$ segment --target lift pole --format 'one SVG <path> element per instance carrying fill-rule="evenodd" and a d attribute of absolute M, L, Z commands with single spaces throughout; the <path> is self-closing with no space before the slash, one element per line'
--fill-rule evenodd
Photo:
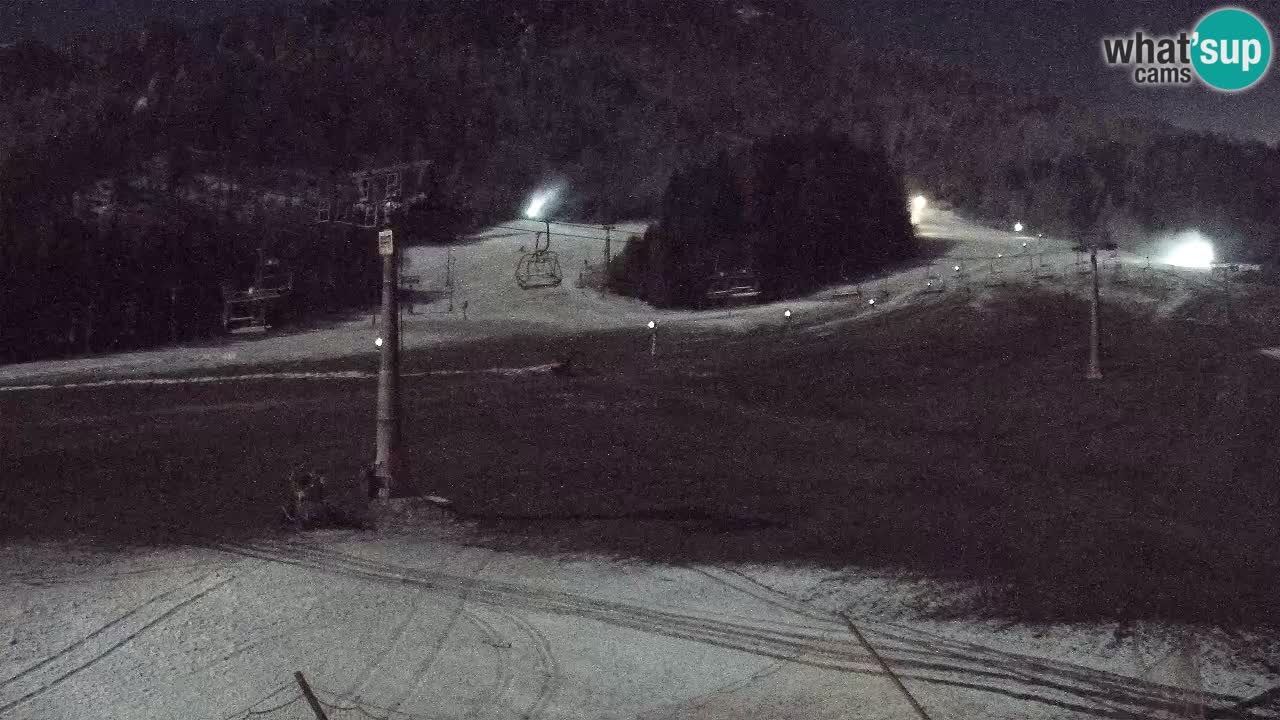
<path fill-rule="evenodd" d="M 1091 380 L 1101 379 L 1099 343 L 1099 283 L 1097 257 L 1097 247 L 1094 243 L 1090 248 L 1090 257 L 1092 272 L 1091 317 L 1090 334 L 1090 345 L 1089 368 L 1086 377 Z"/>
<path fill-rule="evenodd" d="M 393 231 L 389 227 L 378 232 L 378 246 L 383 262 L 381 321 L 382 332 L 378 381 L 375 474 L 378 482 L 376 496 L 380 499 L 390 498 L 399 475 L 400 447 L 400 405 L 399 382 L 400 366 L 398 314 L 398 279 L 399 251 L 394 242 Z"/>

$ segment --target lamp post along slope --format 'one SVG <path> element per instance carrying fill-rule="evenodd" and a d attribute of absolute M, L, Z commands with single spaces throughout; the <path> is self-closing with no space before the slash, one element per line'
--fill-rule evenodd
<path fill-rule="evenodd" d="M 378 378 L 375 475 L 378 480 L 377 497 L 382 500 L 390 497 L 400 476 L 400 401 L 399 384 L 400 366 L 398 314 L 398 278 L 400 253 L 391 226 L 392 203 L 387 203 L 385 228 L 378 234 L 378 247 L 383 263 L 381 318 L 383 338 L 380 348 L 380 358 Z"/>

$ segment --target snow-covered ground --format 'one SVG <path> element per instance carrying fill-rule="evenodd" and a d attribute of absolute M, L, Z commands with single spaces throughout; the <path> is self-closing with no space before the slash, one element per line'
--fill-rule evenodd
<path fill-rule="evenodd" d="M 920 598 L 965 589 L 933 587 L 854 571 L 832 572 L 797 568 L 640 565 L 602 558 L 555 558 L 478 548 L 450 531 L 409 536 L 320 533 L 295 542 L 263 540 L 251 545 L 213 541 L 144 550 L 100 550 L 73 544 L 13 544 L 0 551 L 0 718 L 311 718 L 291 679 L 294 670 L 305 672 L 333 717 L 554 718 L 919 717 L 846 621 L 846 612 L 931 718 L 1188 717 L 1187 703 L 1229 709 L 1280 685 L 1275 672 L 1238 652 L 1245 640 L 1182 628 L 1092 626 L 1014 627 L 930 618 Z M 655 319 L 665 327 L 746 329 L 779 323 L 783 304 L 692 312 L 657 311 L 639 302 L 576 286 L 579 268 L 602 257 L 602 230 L 557 224 L 554 241 L 566 280 L 558 289 L 521 291 L 513 275 L 522 247 L 530 249 L 537 224 L 517 221 L 456 247 L 454 311 L 441 299 L 407 316 L 405 345 L 411 348 L 523 332 L 557 333 L 635 327 Z M 813 333 L 909 303 L 952 297 L 980 298 L 1002 282 L 1036 282 L 1042 253 L 1064 289 L 1085 285 L 1069 244 L 985 228 L 936 210 L 926 215 L 919 234 L 939 245 L 937 260 L 785 303 Z M 119 355 L 0 367 L 0 385 L 28 384 L 73 374 L 100 381 L 241 365 L 372 353 L 377 330 L 362 318 L 310 330 L 232 339 L 219 347 L 176 347 Z M 424 290 L 443 287 L 446 248 L 414 248 L 407 273 L 421 275 Z M 1121 255 L 1125 271 L 1145 270 L 1144 259 Z M 1251 708 L 1254 717 L 1278 717 L 1278 712 Z M 1180 289 L 1204 280 L 1187 275 Z M 928 294 L 930 281 L 949 293 Z"/>
<path fill-rule="evenodd" d="M 524 290 L 515 281 L 515 268 L 521 256 L 534 247 L 534 234 L 545 226 L 538 222 L 517 219 L 478 234 L 468 242 L 454 247 L 417 247 L 407 250 L 406 275 L 419 275 L 421 292 L 445 290 L 447 256 L 454 256 L 452 312 L 447 297 L 416 305 L 414 314 L 405 314 L 403 344 L 408 349 L 521 333 L 562 333 L 631 328 L 642 334 L 651 319 L 667 329 L 710 329 L 741 331 L 782 323 L 783 307 L 793 310 L 795 322 L 812 325 L 815 318 L 838 324 L 917 302 L 925 302 L 949 296 L 928 291 L 967 289 L 967 299 L 979 299 L 1005 283 L 1025 282 L 1075 280 L 1083 288 L 1082 265 L 1070 242 L 993 229 L 973 223 L 949 211 L 926 210 L 917 233 L 934 246 L 935 258 L 847 285 L 828 288 L 807 297 L 779 303 L 697 311 L 657 310 L 637 300 L 578 285 L 584 261 L 597 270 L 603 262 L 605 232 L 601 227 L 552 222 L 552 251 L 557 252 L 565 281 L 560 287 Z M 211 368 L 366 355 L 373 357 L 378 330 L 369 316 L 359 316 L 298 330 L 284 329 L 256 335 L 236 335 L 219 342 L 108 355 L 0 366 L 0 385 L 22 384 L 61 376 L 120 377 L 178 373 Z M 1206 282 L 1203 271 L 1176 271 L 1162 266 L 1155 269 L 1181 289 Z M 1145 259 L 1122 253 L 1113 257 L 1104 253 L 1104 273 L 1120 264 L 1133 276 L 1145 266 Z M 620 254 L 629 235 L 643 232 L 643 224 L 624 224 L 613 231 L 612 253 Z M 1148 300 L 1140 290 L 1128 293 L 1136 303 Z"/>
<path fill-rule="evenodd" d="M 409 536 L 321 533 L 299 541 L 216 542 L 142 551 L 93 551 L 69 546 L 23 545 L 6 547 L 0 562 L 3 623 L 0 641 L 0 718 L 311 718 L 291 675 L 301 670 L 335 717 L 487 718 L 917 718 L 909 700 L 850 627 L 847 616 L 931 718 L 1192 717 L 1178 713 L 1191 700 L 1216 708 L 1233 707 L 1276 684 L 1276 678 L 1226 662 L 1202 638 L 1191 667 L 1165 645 L 1102 641 L 1112 628 L 1003 628 L 915 619 L 900 612 L 906 596 L 896 583 L 774 567 L 632 565 L 600 558 L 549 558 L 470 546 L 446 530 Z"/>
<path fill-rule="evenodd" d="M 415 305 L 413 314 L 404 314 L 403 346 L 409 349 L 518 333 L 565 333 L 633 327 L 644 333 L 650 319 L 664 326 L 744 328 L 780 320 L 780 309 L 764 306 L 697 312 L 656 310 L 641 302 L 577 285 L 584 259 L 597 268 L 603 262 L 605 232 L 600 228 L 552 223 L 552 251 L 557 252 L 565 281 L 560 287 L 524 290 L 516 284 L 515 269 L 521 256 L 534 248 L 535 232 L 543 228 L 541 223 L 517 220 L 476 235 L 471 241 L 454 247 L 414 247 L 406 251 L 407 261 L 403 274 L 420 277 L 419 291 L 441 293 L 445 289 L 447 256 L 454 258 L 452 312 L 447 297 Z M 211 347 L 208 343 L 108 355 L 0 366 L 0 383 L 18 383 L 64 375 L 116 377 L 186 372 L 198 369 L 365 355 L 373 356 L 378 330 L 367 315 L 297 331 L 283 330 L 254 335 L 234 335 Z M 643 232 L 643 225 L 627 224 L 613 230 L 612 253 L 621 253 L 629 234 Z M 821 304 L 814 300 L 790 303 L 797 312 Z"/>

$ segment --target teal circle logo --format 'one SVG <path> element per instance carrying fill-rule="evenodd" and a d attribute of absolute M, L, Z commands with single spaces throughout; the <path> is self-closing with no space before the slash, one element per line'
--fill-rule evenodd
<path fill-rule="evenodd" d="M 1211 87 L 1228 92 L 1246 89 L 1259 81 L 1265 74 L 1270 64 L 1272 45 L 1270 33 L 1261 20 L 1250 12 L 1236 8 L 1222 8 L 1207 14 L 1195 28 L 1192 40 L 1192 62 L 1200 78 Z"/>

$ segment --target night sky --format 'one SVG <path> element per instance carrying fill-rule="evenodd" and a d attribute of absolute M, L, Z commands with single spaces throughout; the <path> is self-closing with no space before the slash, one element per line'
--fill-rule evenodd
<path fill-rule="evenodd" d="M 1103 65 L 1099 43 L 1105 35 L 1127 35 L 1138 29 L 1163 35 L 1190 28 L 1203 13 L 1229 3 L 1255 11 L 1276 35 L 1280 25 L 1280 0 L 1222 3 L 1181 0 L 1086 0 L 1078 3 L 1055 0 L 912 0 L 823 0 L 832 11 L 832 22 L 863 42 L 911 48 L 974 69 L 983 74 L 1103 106 L 1127 115 L 1152 116 L 1189 128 L 1280 143 L 1280 73 L 1274 65 L 1260 85 L 1233 95 L 1218 93 L 1197 84 L 1187 88 L 1144 88 L 1133 85 L 1124 70 Z M 181 17 L 191 20 L 212 18 L 235 10 L 260 6 L 263 1 L 243 0 L 0 0 L 0 43 L 31 35 L 54 40 L 76 30 L 134 24 L 151 14 Z"/>
<path fill-rule="evenodd" d="M 1101 37 L 1132 34 L 1137 29 L 1163 36 L 1191 29 L 1202 15 L 1221 6 L 1233 6 L 1251 10 L 1267 24 L 1275 40 L 1280 30 L 1280 0 L 1253 2 L 1194 2 L 1186 0 L 1087 0 L 1077 3 L 1054 0 L 986 1 L 982 0 L 830 0 L 847 6 L 852 33 L 876 43 L 910 47 L 1022 85 L 1080 99 L 1138 117 L 1153 116 L 1184 127 L 1280 143 L 1280 73 L 1274 47 L 1272 66 L 1264 80 L 1242 93 L 1224 94 L 1197 83 L 1189 87 L 1161 88 L 1135 86 L 1124 69 L 1108 67 L 1102 62 Z"/>

